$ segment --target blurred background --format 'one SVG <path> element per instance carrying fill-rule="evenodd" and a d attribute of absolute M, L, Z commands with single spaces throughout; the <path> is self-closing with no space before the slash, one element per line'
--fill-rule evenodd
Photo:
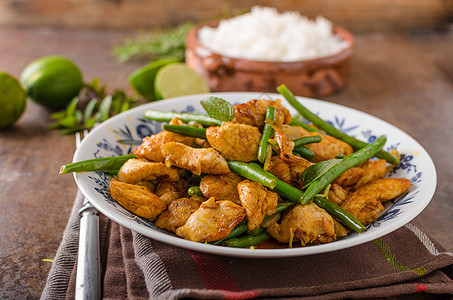
<path fill-rule="evenodd" d="M 346 0 L 342 1 L 330 0 L 291 0 L 269 1 L 234 0 L 225 1 L 219 0 L 193 0 L 189 1 L 173 0 L 5 0 L 0 2 L 0 25 L 13 26 L 42 26 L 80 28 L 148 28 L 154 26 L 164 26 L 175 25 L 189 21 L 197 22 L 221 15 L 228 11 L 246 10 L 253 5 L 273 6 L 280 10 L 295 10 L 309 17 L 314 17 L 320 14 L 337 24 L 345 27 L 354 32 L 375 31 L 427 29 L 439 28 L 449 24 L 453 17 L 453 0 Z"/>
<path fill-rule="evenodd" d="M 379 38 L 379 34 L 401 34 L 412 39 L 432 33 L 448 33 L 452 29 L 453 13 L 453 0 L 346 0 L 342 1 L 330 0 L 282 0 L 278 1 L 224 0 L 90 0 L 5 0 L 0 2 L 0 24 L 3 47 L 0 68 L 14 76 L 19 76 L 26 64 L 32 60 L 45 55 L 58 54 L 68 57 L 81 67 L 86 82 L 98 77 L 107 84 L 107 88 L 117 88 L 132 91 L 125 76 L 151 60 L 134 53 L 143 54 L 145 44 L 136 42 L 142 35 L 188 23 L 192 24 L 235 15 L 249 11 L 250 7 L 257 5 L 274 7 L 281 11 L 295 11 L 312 18 L 321 15 L 338 25 L 344 27 L 355 35 L 366 34 L 374 34 L 373 38 Z M 23 42 L 34 50 L 23 49 Z M 105 69 L 99 70 L 96 65 L 102 65 Z M 118 62 L 129 62 L 120 66 Z M 357 46 L 362 46 L 359 38 Z"/>

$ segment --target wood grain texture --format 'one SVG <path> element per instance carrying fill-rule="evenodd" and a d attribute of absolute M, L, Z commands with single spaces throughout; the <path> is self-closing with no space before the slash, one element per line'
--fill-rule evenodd
<path fill-rule="evenodd" d="M 441 26 L 452 19 L 453 5 L 451 0 L 365 0 L 283 0 L 279 1 L 263 0 L 254 1 L 250 0 L 192 0 L 188 1 L 178 0 L 96 0 L 5 0 L 0 2 L 0 25 L 31 26 L 118 28 L 148 28 L 154 26 L 165 26 L 178 24 L 187 21 L 199 22 L 209 20 L 220 15 L 224 15 L 226 11 L 245 11 L 254 5 L 272 6 L 277 8 L 281 11 L 290 10 L 299 12 L 310 17 L 322 15 L 339 25 L 355 32 L 375 30 L 404 30 L 416 28 L 433 28 Z"/>
<path fill-rule="evenodd" d="M 453 207 L 452 203 L 453 187 L 453 162 L 450 158 L 453 147 L 452 129 L 453 93 L 453 65 L 449 55 L 453 52 L 453 35 L 430 32 L 424 32 L 419 34 L 387 33 L 356 34 L 357 49 L 352 62 L 351 78 L 348 85 L 341 93 L 324 98 L 326 100 L 362 110 L 390 122 L 405 131 L 419 141 L 427 150 L 433 159 L 438 173 L 438 183 L 437 190 L 431 203 L 413 222 L 449 250 L 453 251 L 453 241 L 451 231 L 453 227 Z M 76 186 L 71 175 L 58 176 L 59 167 L 72 160 L 75 144 L 73 136 L 62 136 L 59 132 L 46 130 L 49 123 L 49 112 L 30 101 L 26 112 L 14 127 L 0 132 L 0 265 L 1 279 L 0 298 L 20 299 L 29 298 L 34 299 L 39 298 L 51 265 L 41 259 L 54 257 L 65 227 L 76 192 Z M 21 70 L 32 60 L 43 55 L 58 54 L 67 56 L 79 65 L 87 81 L 98 77 L 111 89 L 124 88 L 131 92 L 126 76 L 144 63 L 135 61 L 119 66 L 109 54 L 113 43 L 136 31 L 53 29 L 24 29 L 0 28 L 0 70 L 19 77 Z"/>

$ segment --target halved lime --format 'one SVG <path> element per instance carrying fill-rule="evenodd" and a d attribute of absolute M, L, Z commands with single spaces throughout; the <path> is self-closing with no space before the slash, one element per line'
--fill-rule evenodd
<path fill-rule="evenodd" d="M 146 99 L 150 101 L 156 100 L 154 88 L 154 83 L 157 71 L 164 66 L 168 64 L 177 62 L 177 59 L 161 59 L 152 62 L 149 64 L 133 72 L 128 76 L 128 80 L 134 90 Z"/>
<path fill-rule="evenodd" d="M 209 87 L 203 77 L 184 63 L 173 63 L 165 66 L 158 70 L 155 80 L 155 93 L 157 99 L 163 99 L 187 95 L 206 93 L 210 92 Z"/>
<path fill-rule="evenodd" d="M 24 111 L 26 106 L 27 94 L 25 89 L 21 85 L 17 79 L 10 75 L 6 73 L 0 73 L 0 129 L 8 127 L 12 125 L 20 118 Z"/>
<path fill-rule="evenodd" d="M 60 109 L 66 107 L 69 102 L 77 95 L 83 86 L 82 74 L 77 66 L 70 60 L 64 57 L 58 56 L 47 56 L 37 59 L 26 66 L 21 75 L 20 80 L 27 90 L 29 98 L 35 102 L 45 107 L 52 109 Z"/>

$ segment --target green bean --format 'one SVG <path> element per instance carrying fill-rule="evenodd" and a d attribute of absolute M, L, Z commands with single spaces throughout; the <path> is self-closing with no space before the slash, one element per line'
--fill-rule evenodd
<path fill-rule="evenodd" d="M 203 196 L 203 194 L 199 186 L 193 186 L 188 189 L 188 195 L 191 196 Z"/>
<path fill-rule="evenodd" d="M 164 112 L 156 110 L 149 109 L 145 111 L 144 116 L 149 119 L 161 122 L 170 122 L 174 117 L 178 117 L 181 121 L 185 123 L 189 123 L 190 121 L 194 121 L 206 126 L 218 125 L 218 126 L 222 125 L 222 121 L 212 118 L 207 115 L 203 114 L 187 113 Z"/>
<path fill-rule="evenodd" d="M 230 170 L 239 175 L 250 180 L 257 182 L 273 190 L 276 185 L 276 179 L 266 176 L 261 172 L 255 168 L 244 162 L 236 161 L 227 161 Z"/>
<path fill-rule="evenodd" d="M 237 238 L 233 238 L 223 241 L 222 245 L 230 247 L 243 248 L 250 247 L 262 242 L 271 238 L 271 236 L 265 232 L 255 236 L 251 235 L 248 235 L 244 237 Z"/>
<path fill-rule="evenodd" d="M 82 172 L 103 171 L 107 171 L 118 170 L 127 160 L 133 158 L 137 157 L 133 154 L 112 157 L 98 158 L 86 160 L 64 165 L 60 169 L 60 175 L 75 172 Z"/>
<path fill-rule="evenodd" d="M 274 131 L 271 125 L 266 122 L 264 126 L 263 133 L 260 142 L 258 152 L 258 160 L 263 164 L 266 159 L 268 143 L 268 140 L 273 137 L 273 135 Z M 266 120 L 270 120 L 275 121 L 275 107 L 271 106 L 268 106 L 266 112 Z"/>
<path fill-rule="evenodd" d="M 248 234 L 254 236 L 255 236 L 264 232 L 265 230 L 264 228 L 260 226 L 260 227 L 257 228 L 253 230 L 249 231 L 247 231 Z"/>
<path fill-rule="evenodd" d="M 235 227 L 230 234 L 230 235 L 224 238 L 214 242 L 211 243 L 214 245 L 221 245 L 223 241 L 227 240 L 228 239 L 237 237 L 246 232 L 247 232 L 248 227 L 247 223 L 247 219 L 245 219 Z M 288 202 L 283 202 L 278 204 L 275 214 L 279 213 L 294 205 L 294 203 Z M 269 217 L 271 216 L 266 216 L 265 219 Z"/>
<path fill-rule="evenodd" d="M 228 236 L 222 239 L 221 239 L 211 243 L 214 245 L 222 245 L 222 242 L 228 239 L 237 237 L 246 232 L 247 232 L 248 227 L 247 224 L 247 219 L 245 219 L 235 227 Z"/>
<path fill-rule="evenodd" d="M 320 197 L 314 197 L 320 199 L 314 200 L 315 204 L 324 209 L 330 214 L 337 219 L 342 223 L 347 226 L 351 229 L 359 232 L 363 231 L 363 225 L 351 214 L 345 210 L 331 202 Z M 290 185 L 285 183 L 278 180 L 276 188 L 273 190 L 281 189 L 288 193 L 288 190 L 292 190 L 292 194 L 296 195 L 300 194 L 300 197 L 302 197 L 303 192 Z M 250 163 L 255 167 L 263 172 L 267 173 L 271 176 L 275 176 L 262 169 L 259 165 L 255 163 Z M 288 199 L 299 203 L 298 198 L 296 200 L 289 198 Z M 280 196 L 282 194 L 279 192 Z"/>
<path fill-rule="evenodd" d="M 256 163 L 251 162 L 250 165 L 263 175 L 276 180 L 276 185 L 274 189 L 273 190 L 279 194 L 281 196 L 289 200 L 299 203 L 305 204 L 306 203 L 302 203 L 302 200 L 303 192 L 300 190 L 280 180 L 274 175 L 268 172 L 261 168 L 261 166 Z"/>
<path fill-rule="evenodd" d="M 290 125 L 295 126 L 299 126 L 310 132 L 315 132 L 323 134 L 323 132 L 309 125 L 295 119 L 292 119 L 290 123 Z"/>
<path fill-rule="evenodd" d="M 303 145 L 305 145 L 313 143 L 319 143 L 322 139 L 323 138 L 319 135 L 314 135 L 316 136 L 308 136 L 297 139 L 293 141 L 294 143 L 294 147 L 293 152 L 297 154 L 306 159 L 311 160 L 315 158 L 315 153 L 311 150 L 308 148 Z"/>
<path fill-rule="evenodd" d="M 109 175 L 112 175 L 113 176 L 118 174 L 119 173 L 119 169 L 117 170 L 109 170 L 103 171 Z"/>
<path fill-rule="evenodd" d="M 315 196 L 313 200 L 314 203 L 326 211 L 333 217 L 351 229 L 357 232 L 363 232 L 364 228 L 363 224 L 354 216 L 334 203 L 322 197 Z"/>
<path fill-rule="evenodd" d="M 276 209 L 275 214 L 280 213 L 292 206 L 294 205 L 294 202 L 283 202 L 279 203 Z M 265 216 L 265 220 L 266 219 L 270 217 L 272 216 Z"/>
<path fill-rule="evenodd" d="M 354 153 L 351 154 L 343 158 L 341 162 L 337 164 L 332 167 L 325 173 L 317 179 L 312 182 L 305 191 L 302 198 L 302 203 L 307 203 L 312 200 L 315 195 L 316 195 L 328 186 L 332 182 L 347 170 L 367 160 L 375 155 L 384 145 L 386 141 L 386 137 L 383 135 L 377 139 L 372 143 Z"/>
<path fill-rule="evenodd" d="M 307 136 L 294 140 L 294 146 L 295 148 L 301 146 L 313 143 L 318 143 L 322 141 L 322 137 L 320 135 L 316 135 L 314 136 Z"/>
<path fill-rule="evenodd" d="M 300 155 L 300 156 L 309 160 L 310 160 L 314 159 L 316 155 L 315 154 L 313 151 L 308 148 L 304 146 L 298 146 L 293 149 L 293 152 Z"/>
<path fill-rule="evenodd" d="M 272 218 L 295 204 L 294 202 L 281 202 L 283 203 L 279 203 L 278 206 L 277 206 L 274 214 L 267 216 L 268 215 L 265 216 L 261 225 L 265 222 L 264 221 L 270 218 Z M 248 234 L 255 235 L 262 233 L 265 229 L 261 226 L 257 228 L 248 232 Z"/>
<path fill-rule="evenodd" d="M 328 134 L 349 144 L 356 150 L 360 149 L 364 147 L 368 144 L 355 138 L 350 136 L 339 130 L 327 122 L 323 120 L 318 116 L 309 110 L 298 101 L 285 85 L 281 84 L 278 88 L 277 86 L 277 91 L 282 94 L 289 103 L 291 105 L 305 118 L 311 122 L 316 126 Z M 399 164 L 399 159 L 387 152 L 380 150 L 376 157 L 384 159 L 388 162 L 395 165 Z"/>
<path fill-rule="evenodd" d="M 193 127 L 189 126 L 179 125 L 163 125 L 163 130 L 164 130 L 182 135 L 187 136 L 204 139 L 206 139 L 206 129 L 204 128 Z"/>

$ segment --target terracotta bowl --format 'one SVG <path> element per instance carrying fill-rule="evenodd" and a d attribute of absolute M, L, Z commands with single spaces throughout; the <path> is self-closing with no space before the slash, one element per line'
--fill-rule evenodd
<path fill-rule="evenodd" d="M 200 44 L 198 37 L 198 32 L 202 26 L 216 27 L 219 23 L 198 25 L 189 32 L 186 41 L 186 64 L 195 70 L 205 78 L 213 92 L 230 91 L 243 91 L 276 92 L 277 85 L 284 84 L 296 95 L 310 97 L 318 97 L 330 95 L 344 88 L 348 81 L 350 66 L 350 62 L 354 47 L 354 39 L 351 33 L 340 27 L 334 26 L 333 31 L 349 43 L 349 47 L 334 55 L 321 58 L 291 62 L 267 61 L 257 61 L 230 57 L 216 53 Z"/>

